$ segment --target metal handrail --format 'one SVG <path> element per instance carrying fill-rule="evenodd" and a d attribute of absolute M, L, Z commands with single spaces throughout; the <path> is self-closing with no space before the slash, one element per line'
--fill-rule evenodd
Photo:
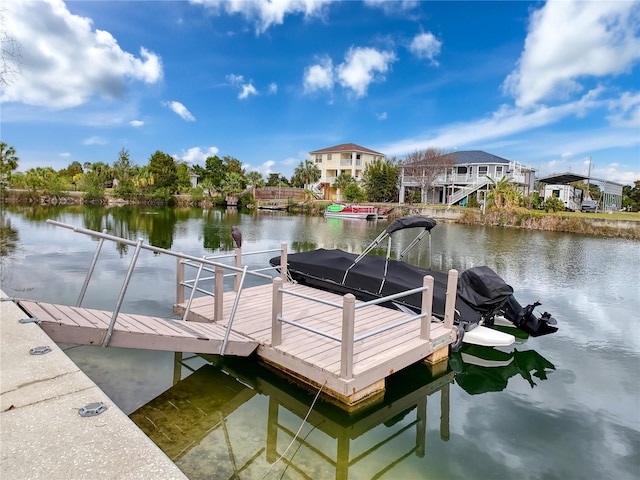
<path fill-rule="evenodd" d="M 88 271 L 85 277 L 76 306 L 80 307 L 96 265 L 105 239 L 124 245 L 134 246 L 135 250 L 124 281 L 119 294 L 102 346 L 107 347 L 112 336 L 116 321 L 141 250 L 145 250 L 160 254 L 164 254 L 178 258 L 182 264 L 198 267 L 198 275 L 193 281 L 181 282 L 181 285 L 193 289 L 185 313 L 185 318 L 196 291 L 209 295 L 214 294 L 197 286 L 200 276 L 203 270 L 215 273 L 210 267 L 218 267 L 242 274 L 240 289 L 247 274 L 255 276 L 259 278 L 271 280 L 272 276 L 261 273 L 264 269 L 257 271 L 248 271 L 247 265 L 243 268 L 214 261 L 213 258 L 226 258 L 235 256 L 235 254 L 223 255 L 209 258 L 205 257 L 200 258 L 190 255 L 157 247 L 144 243 L 142 238 L 135 241 L 109 234 L 104 230 L 100 232 L 71 225 L 49 219 L 46 223 L 65 228 L 100 240 Z M 230 320 L 221 350 L 223 352 L 229 337 L 232 322 L 240 295 L 240 290 L 235 301 Z M 246 255 L 274 252 L 279 249 L 274 249 L 246 253 Z"/>
<path fill-rule="evenodd" d="M 429 289 L 428 285 L 409 290 L 365 302 L 356 303 L 355 310 L 387 302 L 417 293 L 423 292 Z M 354 342 L 362 340 L 398 327 L 425 317 L 426 313 L 420 313 L 386 326 L 375 329 L 365 333 L 353 339 Z M 327 300 L 280 287 L 278 290 L 283 293 L 313 301 L 343 310 L 343 304 Z M 288 320 L 279 315 L 277 319 L 281 322 L 287 324 L 309 331 L 342 343 L 341 338 L 292 320 Z"/>

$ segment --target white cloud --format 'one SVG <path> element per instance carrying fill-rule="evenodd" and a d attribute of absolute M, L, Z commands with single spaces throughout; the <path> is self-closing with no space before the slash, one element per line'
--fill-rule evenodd
<path fill-rule="evenodd" d="M 435 58 L 440 53 L 442 44 L 431 32 L 417 34 L 413 39 L 409 47 L 410 51 L 419 58 L 424 59 L 428 59 L 433 65 L 439 65 Z"/>
<path fill-rule="evenodd" d="M 387 113 L 388 112 L 383 112 L 376 115 L 378 120 L 383 121 L 381 120 L 386 120 L 388 116 Z"/>
<path fill-rule="evenodd" d="M 334 83 L 333 75 L 334 77 L 332 60 L 326 57 L 319 60 L 319 63 L 306 68 L 304 73 L 303 80 L 304 89 L 305 93 L 311 93 L 320 90 L 331 90 Z"/>
<path fill-rule="evenodd" d="M 611 125 L 617 127 L 629 127 L 637 129 L 640 125 L 640 93 L 633 93 L 625 92 L 619 99 L 609 101 L 609 109 L 612 113 L 607 118 Z"/>
<path fill-rule="evenodd" d="M 250 96 L 254 96 L 258 94 L 258 93 L 254 86 L 250 83 L 249 83 L 242 86 L 241 91 L 238 96 L 239 99 L 245 99 L 249 97 Z"/>
<path fill-rule="evenodd" d="M 415 8 L 419 4 L 419 0 L 397 0 L 393 1 L 385 0 L 365 0 L 364 4 L 370 7 L 382 9 L 385 13 L 389 15 L 395 13 L 402 13 Z"/>
<path fill-rule="evenodd" d="M 540 168 L 542 175 L 567 171 L 582 172 L 584 155 L 617 147 L 627 148 L 639 145 L 640 139 L 635 128 L 613 130 L 607 127 L 587 131 L 583 130 L 572 132 L 560 131 L 556 134 L 546 133 L 541 134 L 538 139 L 532 141 L 536 128 L 558 124 L 567 117 L 580 115 L 586 111 L 608 106 L 610 101 L 597 97 L 603 92 L 599 89 L 595 89 L 576 101 L 553 107 L 542 106 L 526 109 L 516 107 L 504 106 L 489 116 L 468 122 L 445 125 L 441 128 L 422 137 L 412 138 L 375 148 L 390 156 L 403 156 L 413 151 L 434 147 L 451 150 L 456 146 L 462 149 L 470 148 L 477 149 L 479 144 L 485 149 L 491 148 L 490 142 L 501 140 L 504 146 L 511 142 L 511 149 L 515 151 L 515 144 L 520 142 L 516 135 L 526 133 L 529 142 L 537 144 L 535 152 L 527 151 L 528 156 L 534 155 L 539 159 L 556 159 L 533 167 Z M 623 183 L 630 183 L 633 177 L 640 178 L 640 164 L 637 170 L 624 172 L 611 168 L 604 168 L 596 175 L 597 169 L 592 172 L 593 176 Z M 575 159 L 575 155 L 580 155 L 580 159 Z"/>
<path fill-rule="evenodd" d="M 234 86 L 241 86 L 244 81 L 244 77 L 241 75 L 237 75 L 232 73 L 227 75 L 226 78 L 229 83 Z"/>
<path fill-rule="evenodd" d="M 253 0 L 191 0 L 191 3 L 205 6 L 212 12 L 216 14 L 224 13 L 241 15 L 251 22 L 254 22 L 255 26 L 256 34 L 264 33 L 267 29 L 274 25 L 282 25 L 286 15 L 304 14 L 305 18 L 318 17 L 322 17 L 325 12 L 325 6 L 333 2 L 333 0 L 279 0 L 275 1 Z"/>
<path fill-rule="evenodd" d="M 138 57 L 121 49 L 116 39 L 108 32 L 94 28 L 91 19 L 72 14 L 62 0 L 41 0 L 35 1 L 5 0 L 3 4 L 4 26 L 6 33 L 21 45 L 20 69 L 22 74 L 3 91 L 0 98 L 1 102 L 14 102 L 60 109 L 76 107 L 85 103 L 94 96 L 110 99 L 121 99 L 127 93 L 129 79 L 137 80 L 149 84 L 157 83 L 163 76 L 162 65 L 160 57 L 141 46 Z"/>
<path fill-rule="evenodd" d="M 129 122 L 129 125 L 133 127 L 140 127 L 144 125 L 144 121 L 138 120 L 133 120 Z"/>
<path fill-rule="evenodd" d="M 195 121 L 195 118 L 190 112 L 182 103 L 175 101 L 174 101 L 164 103 L 173 111 L 186 121 Z"/>
<path fill-rule="evenodd" d="M 185 151 L 183 151 L 181 155 L 176 155 L 172 156 L 177 160 L 180 160 L 193 165 L 198 163 L 205 162 L 208 157 L 212 157 L 216 155 L 220 150 L 216 147 L 209 147 L 203 150 L 199 147 L 192 147 Z"/>
<path fill-rule="evenodd" d="M 88 146 L 91 145 L 105 145 L 108 143 L 107 140 L 101 137 L 97 136 L 93 136 L 84 140 L 83 144 Z"/>
<path fill-rule="evenodd" d="M 276 94 L 278 91 L 278 85 L 275 83 L 271 83 L 268 88 L 268 93 L 271 94 Z"/>
<path fill-rule="evenodd" d="M 71 156 L 72 155 L 68 152 L 61 152 L 63 153 L 59 153 L 58 156 L 65 158 L 67 158 Z"/>
<path fill-rule="evenodd" d="M 384 80 L 384 75 L 390 68 L 390 66 L 396 59 L 394 52 L 382 51 L 367 47 L 350 48 L 345 57 L 345 62 L 341 64 L 337 67 L 337 75 L 340 83 L 343 87 L 351 89 L 355 92 L 356 97 L 362 97 L 366 94 L 368 86 L 372 83 Z"/>
<path fill-rule="evenodd" d="M 251 96 L 254 96 L 258 95 L 258 90 L 254 87 L 252 82 L 246 82 L 243 75 L 229 74 L 225 77 L 230 84 L 230 85 L 239 89 L 240 91 L 238 95 L 239 100 L 246 99 Z"/>
<path fill-rule="evenodd" d="M 640 16 L 640 3 L 623 1 L 599 2 L 593 1 L 567 0 L 562 2 L 550 1 L 532 14 L 525 46 L 518 63 L 517 69 L 508 76 L 503 85 L 504 91 L 514 96 L 518 106 L 528 107 L 544 101 L 565 100 L 583 89 L 580 80 L 589 77 L 602 77 L 629 72 L 633 64 L 640 59 L 640 43 L 637 20 Z"/>

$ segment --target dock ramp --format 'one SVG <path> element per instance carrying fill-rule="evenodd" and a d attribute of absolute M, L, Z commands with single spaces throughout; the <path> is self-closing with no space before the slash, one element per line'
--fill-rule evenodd
<path fill-rule="evenodd" d="M 234 331 L 230 331 L 224 352 L 220 352 L 227 333 L 226 327 L 212 323 L 200 323 L 157 317 L 123 313 L 119 312 L 108 346 L 116 347 L 184 352 L 202 354 L 219 354 L 249 357 L 258 347 L 258 342 Z M 17 300 L 18 305 L 38 323 L 54 342 L 88 345 L 102 345 L 109 329 L 112 313 L 108 311 L 69 306 L 26 300 Z"/>

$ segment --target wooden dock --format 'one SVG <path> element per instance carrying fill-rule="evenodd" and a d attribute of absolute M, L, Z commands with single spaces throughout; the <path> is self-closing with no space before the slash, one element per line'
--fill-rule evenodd
<path fill-rule="evenodd" d="M 263 272 L 273 267 L 250 270 L 243 264 L 243 255 L 273 254 L 274 250 L 243 253 L 236 247 L 233 254 L 223 254 L 216 257 L 197 257 L 167 250 L 107 234 L 79 228 L 50 220 L 54 224 L 99 239 L 95 255 L 84 282 L 77 304 L 81 304 L 104 239 L 136 247 L 114 312 L 25 300 L 17 300 L 21 308 L 34 318 L 55 342 L 185 352 L 200 354 L 250 356 L 255 352 L 268 365 L 314 389 L 318 389 L 348 408 L 375 402 L 384 394 L 386 377 L 420 361 L 438 363 L 448 357 L 448 345 L 456 340 L 457 331 L 453 324 L 458 271 L 449 271 L 444 323 L 432 316 L 433 277 L 425 277 L 421 287 L 369 302 L 357 302 L 352 294 L 340 295 L 283 280 Z M 141 249 L 176 257 L 176 301 L 172 310 L 185 321 L 125 313 L 120 310 L 130 277 Z M 406 313 L 378 305 L 416 292 L 422 295 L 421 313 Z M 287 246 L 283 243 L 280 249 L 280 275 L 287 279 Z M 243 286 L 247 275 L 271 282 L 253 286 Z M 233 276 L 233 291 L 225 291 L 225 277 Z M 186 275 L 186 266 L 197 269 L 195 278 Z M 210 292 L 204 288 L 212 279 L 214 289 Z M 185 301 L 188 288 L 192 292 L 189 301 Z M 233 259 L 233 266 L 223 262 Z M 200 277 L 203 272 L 213 277 Z"/>
<path fill-rule="evenodd" d="M 455 333 L 439 322 L 431 321 L 428 341 L 420 337 L 420 321 L 414 320 L 388 331 L 354 342 L 350 375 L 344 376 L 342 357 L 343 346 L 341 342 L 286 323 L 282 325 L 280 345 L 272 345 L 273 285 L 268 284 L 243 288 L 223 355 L 249 356 L 255 351 L 262 360 L 300 381 L 317 389 L 321 388 L 328 395 L 347 405 L 354 405 L 382 393 L 388 376 L 441 350 L 455 339 Z M 213 322 L 215 297 L 205 296 L 193 300 L 186 321 L 123 313 L 118 314 L 109 345 L 117 347 L 213 354 L 220 354 L 232 309 L 238 292 L 230 291 L 223 294 L 222 321 Z M 113 313 L 108 311 L 60 305 L 27 300 L 17 300 L 20 307 L 39 322 L 44 331 L 57 343 L 102 345 Z M 290 320 L 337 337 L 341 335 L 343 327 L 343 310 L 330 305 L 289 295 L 283 297 L 282 312 Z M 409 319 L 409 314 L 372 304 L 359 312 L 352 325 L 354 337 Z M 341 303 L 343 296 L 288 282 L 285 289 L 329 302 Z M 174 304 L 174 312 L 183 316 L 187 303 Z"/>
<path fill-rule="evenodd" d="M 243 289 L 231 330 L 258 342 L 257 355 L 266 362 L 316 389 L 320 388 L 344 404 L 352 405 L 384 391 L 385 378 L 406 367 L 423 360 L 437 352 L 444 350 L 446 358 L 447 346 L 455 340 L 455 331 L 436 321 L 429 322 L 429 339 L 420 338 L 420 321 L 415 320 L 385 332 L 354 342 L 351 375 L 344 375 L 342 356 L 343 343 L 286 323 L 282 325 L 282 343 L 273 346 L 272 331 L 273 285 L 263 285 Z M 343 311 L 335 307 L 298 297 L 284 296 L 281 314 L 289 320 L 301 323 L 305 326 L 340 337 L 343 327 Z M 353 326 L 353 335 L 356 339 L 363 334 L 399 323 L 410 318 L 409 314 L 376 305 L 372 305 L 358 311 Z M 196 322 L 212 322 L 214 317 L 214 297 L 205 296 L 193 300 L 187 319 Z M 336 303 L 342 302 L 343 296 L 301 285 L 286 283 L 286 289 L 301 294 Z M 216 323 L 226 326 L 235 301 L 236 292 L 224 292 L 222 321 Z M 185 302 L 174 305 L 174 312 L 183 316 L 186 306 Z"/>

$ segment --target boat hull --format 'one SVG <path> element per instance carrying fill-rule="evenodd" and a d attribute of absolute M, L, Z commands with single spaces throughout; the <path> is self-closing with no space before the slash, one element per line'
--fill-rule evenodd
<path fill-rule="evenodd" d="M 339 218 L 362 219 L 376 219 L 378 215 L 378 209 L 373 206 L 344 204 L 333 204 L 328 206 L 325 212 L 325 217 L 330 218 Z"/>

